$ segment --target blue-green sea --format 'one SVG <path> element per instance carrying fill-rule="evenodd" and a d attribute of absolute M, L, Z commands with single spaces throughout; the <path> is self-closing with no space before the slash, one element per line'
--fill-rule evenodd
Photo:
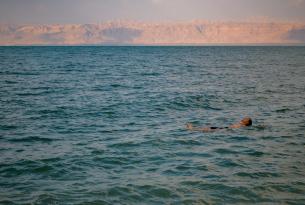
<path fill-rule="evenodd" d="M 174 47 L 84 46 L 50 47 L 0 47 L 0 204 L 157 204 L 305 204 L 305 47 L 282 46 L 234 46 L 194 47 L 188 46 Z M 240 129 L 224 129 L 213 132 L 196 132 L 186 130 L 185 125 L 189 122 L 197 126 L 226 126 L 241 120 L 245 115 L 253 118 L 253 126 Z"/>

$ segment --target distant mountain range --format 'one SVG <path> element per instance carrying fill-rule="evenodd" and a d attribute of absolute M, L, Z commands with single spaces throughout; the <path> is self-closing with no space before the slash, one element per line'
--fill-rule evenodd
<path fill-rule="evenodd" d="M 150 23 L 123 21 L 119 21 L 96 24 L 68 24 L 62 25 L 58 24 L 52 25 L 0 25 L 0 45 L 77 45 L 108 44 L 126 44 L 149 45 L 155 45 L 210 44 L 305 44 L 305 23 L 273 22 L 213 22 L 197 20 L 199 21 L 184 22 Z"/>

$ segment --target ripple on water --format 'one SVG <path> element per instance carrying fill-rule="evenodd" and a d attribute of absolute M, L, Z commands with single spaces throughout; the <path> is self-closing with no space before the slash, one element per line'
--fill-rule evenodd
<path fill-rule="evenodd" d="M 221 167 L 226 168 L 239 167 L 243 167 L 244 165 L 240 163 L 236 162 L 236 160 L 230 159 L 228 158 L 224 159 L 226 158 L 220 159 L 219 158 L 214 160 L 217 162 L 215 164 Z"/>
<path fill-rule="evenodd" d="M 231 149 L 223 148 L 219 148 L 215 149 L 212 151 L 218 154 L 227 155 L 234 154 L 238 154 L 238 152 Z"/>
<path fill-rule="evenodd" d="M 64 178 L 66 174 L 70 171 L 67 167 L 62 164 L 62 159 L 58 158 L 49 158 L 51 159 L 35 160 L 37 161 L 27 160 L 21 160 L 11 164 L 1 165 L 0 170 L 0 174 L 5 177 L 13 177 L 26 176 L 30 177 L 35 175 L 37 179 L 41 179 L 48 178 L 50 177 L 55 179 L 60 177 Z"/>
<path fill-rule="evenodd" d="M 256 178 L 254 179 L 263 178 L 271 178 L 269 177 L 274 178 L 282 176 L 278 173 L 274 172 L 239 172 L 235 174 L 236 176 L 243 177 Z"/>
<path fill-rule="evenodd" d="M 179 184 L 183 187 L 185 186 L 197 190 L 202 190 L 209 194 L 212 198 L 213 203 L 233 203 L 237 201 L 240 203 L 247 203 L 251 202 L 253 203 L 259 201 L 265 201 L 265 199 L 259 195 L 257 193 L 246 187 L 225 185 L 224 183 L 213 183 L 201 181 L 184 181 Z"/>
<path fill-rule="evenodd" d="M 45 137 L 33 136 L 29 136 L 31 137 L 17 138 L 8 139 L 8 141 L 13 142 L 17 142 L 21 143 L 25 142 L 36 143 L 36 142 L 43 143 L 49 143 L 57 140 L 59 139 L 53 139 Z"/>

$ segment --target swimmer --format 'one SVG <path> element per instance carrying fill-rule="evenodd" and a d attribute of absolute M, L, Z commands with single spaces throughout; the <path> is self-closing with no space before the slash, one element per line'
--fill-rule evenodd
<path fill-rule="evenodd" d="M 238 123 L 231 125 L 228 127 L 210 127 L 198 128 L 194 128 L 192 124 L 191 123 L 187 123 L 186 128 L 189 130 L 198 131 L 202 131 L 206 132 L 211 131 L 222 129 L 233 129 L 245 127 L 253 125 L 252 124 L 252 119 L 248 117 L 243 118 L 239 123 Z"/>

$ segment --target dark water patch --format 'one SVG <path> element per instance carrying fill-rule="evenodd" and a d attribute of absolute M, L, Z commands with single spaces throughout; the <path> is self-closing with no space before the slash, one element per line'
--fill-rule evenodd
<path fill-rule="evenodd" d="M 163 170 L 162 174 L 168 176 L 191 176 L 194 174 L 190 171 L 180 171 L 173 169 L 169 169 L 164 171 Z"/>
<path fill-rule="evenodd" d="M 207 200 L 201 199 L 196 199 L 198 200 L 192 199 L 184 199 L 180 201 L 175 202 L 177 203 L 175 204 L 200 204 L 207 205 L 211 204 L 211 202 Z"/>
<path fill-rule="evenodd" d="M 34 173 L 40 174 L 47 173 L 48 173 L 54 170 L 54 169 L 53 167 L 48 165 L 43 165 L 45 166 L 41 166 L 36 168 L 31 171 Z"/>
<path fill-rule="evenodd" d="M 282 176 L 278 173 L 270 172 L 239 172 L 234 175 L 236 175 L 242 177 L 246 177 L 258 179 L 259 178 L 265 178 L 272 177 L 274 178 Z"/>
<path fill-rule="evenodd" d="M 112 197 L 119 196 L 130 193 L 132 192 L 130 188 L 126 187 L 112 187 L 114 188 L 110 188 L 107 193 L 108 196 Z"/>
<path fill-rule="evenodd" d="M 215 190 L 215 189 L 217 190 L 222 191 L 230 189 L 230 186 L 227 186 L 223 184 L 217 183 L 209 183 L 202 181 L 184 181 L 180 183 L 183 186 L 188 186 L 201 189 L 206 190 Z"/>
<path fill-rule="evenodd" d="M 200 146 L 202 143 L 196 140 L 189 139 L 187 140 L 175 140 L 171 142 L 175 144 L 185 145 Z"/>
<path fill-rule="evenodd" d="M 112 148 L 122 148 L 126 149 L 131 148 L 135 148 L 142 145 L 140 144 L 142 143 L 138 143 L 131 141 L 127 142 L 125 142 L 112 144 L 107 147 Z"/>
<path fill-rule="evenodd" d="M 7 199 L 2 199 L 4 200 L 0 199 L 0 203 L 2 204 L 9 205 L 15 205 L 17 204 L 12 201 Z"/>
<path fill-rule="evenodd" d="M 267 155 L 267 153 L 259 151 L 253 150 L 246 150 L 248 151 L 243 151 L 243 153 L 249 155 L 250 156 L 257 157 L 261 157 L 265 155 Z"/>
<path fill-rule="evenodd" d="M 49 115 L 50 116 L 60 116 L 67 115 L 68 113 L 66 109 L 60 108 L 56 108 L 58 109 L 43 109 L 37 110 L 37 114 L 45 116 Z"/>
<path fill-rule="evenodd" d="M 16 125 L 6 125 L 2 124 L 1 126 L 0 124 L 0 130 L 4 130 L 2 131 L 9 130 L 14 130 L 20 127 Z"/>
<path fill-rule="evenodd" d="M 266 140 L 275 140 L 279 138 L 278 136 L 262 136 L 261 139 Z"/>
<path fill-rule="evenodd" d="M 0 175 L 3 177 L 14 177 L 19 176 L 25 174 L 23 169 L 19 169 L 14 167 L 9 167 L 11 168 L 1 168 Z"/>
<path fill-rule="evenodd" d="M 229 141 L 237 142 L 248 141 L 252 141 L 254 140 L 247 136 L 233 136 L 229 138 L 231 140 Z"/>
<path fill-rule="evenodd" d="M 275 110 L 275 112 L 280 113 L 287 113 L 293 111 L 294 111 L 294 109 L 288 108 L 283 108 Z"/>
<path fill-rule="evenodd" d="M 229 159 L 220 159 L 216 161 L 216 164 L 221 167 L 227 168 L 236 167 L 243 167 L 243 165 L 234 161 L 235 160 Z"/>
<path fill-rule="evenodd" d="M 25 97 L 29 97 L 42 96 L 50 94 L 55 92 L 56 91 L 51 91 L 50 89 L 50 91 L 34 92 L 33 91 L 23 92 L 17 93 L 18 96 Z"/>
<path fill-rule="evenodd" d="M 229 149 L 223 148 L 218 148 L 212 151 L 219 154 L 225 154 L 223 155 L 232 154 L 238 154 L 238 152 L 228 148 Z"/>
<path fill-rule="evenodd" d="M 190 163 L 186 163 L 178 165 L 174 168 L 179 171 L 191 170 L 195 170 L 208 171 L 208 167 L 205 165 L 199 163 L 195 163 L 189 164 Z"/>
<path fill-rule="evenodd" d="M 33 136 L 29 136 L 31 137 L 18 138 L 8 139 L 8 141 L 13 142 L 21 142 L 19 143 L 26 142 L 30 142 L 34 143 L 37 142 L 44 143 L 48 143 L 59 140 L 57 139 L 53 139 L 45 137 Z"/>
<path fill-rule="evenodd" d="M 101 155 L 105 153 L 105 150 L 94 150 L 90 153 L 92 153 L 92 155 Z"/>
<path fill-rule="evenodd" d="M 255 126 L 251 126 L 256 130 L 259 131 L 267 129 L 270 129 L 271 127 L 272 126 L 264 125 L 253 125 Z"/>
<path fill-rule="evenodd" d="M 33 199 L 33 204 L 38 204 L 36 205 L 43 204 L 58 204 L 60 201 L 55 195 L 47 193 L 43 193 L 45 194 L 41 194 L 35 197 L 34 201 Z"/>
<path fill-rule="evenodd" d="M 54 168 L 51 166 L 40 165 L 38 166 L 33 166 L 23 167 L 17 166 L 10 168 L 5 169 L 1 169 L 0 174 L 1 176 L 6 177 L 18 177 L 24 175 L 32 175 L 32 174 L 36 175 L 45 174 L 49 175 L 50 173 L 50 172 L 54 171 Z"/>
<path fill-rule="evenodd" d="M 100 200 L 85 200 L 85 201 L 80 203 L 76 203 L 76 204 L 83 205 L 111 205 L 113 204 L 107 201 L 108 200 L 104 200 L 98 199 Z"/>
<path fill-rule="evenodd" d="M 160 200 L 161 199 L 165 199 L 173 197 L 177 197 L 171 190 L 166 187 L 165 187 L 158 185 L 140 185 L 142 186 L 134 185 L 129 185 L 132 186 L 134 189 L 139 190 L 140 193 L 144 193 L 146 197 L 151 198 L 156 198 Z"/>
<path fill-rule="evenodd" d="M 220 183 L 197 182 L 191 181 L 185 181 L 181 183 L 179 183 L 183 186 L 193 187 L 193 188 L 206 191 L 206 192 L 210 193 L 210 196 L 213 196 L 218 203 L 245 203 L 261 201 L 263 199 L 254 192 L 245 187 L 242 187 L 230 186 Z"/>
<path fill-rule="evenodd" d="M 160 76 L 161 74 L 162 73 L 154 72 L 144 72 L 146 73 L 141 73 L 141 76 Z"/>
<path fill-rule="evenodd" d="M 131 159 L 130 158 L 120 157 L 109 157 L 105 156 L 103 157 L 97 157 L 93 158 L 94 161 L 100 164 L 110 165 L 117 166 L 127 165 L 131 163 Z"/>
<path fill-rule="evenodd" d="M 4 72 L 3 74 L 8 75 L 24 76 L 38 76 L 41 74 L 38 72 L 31 72 L 27 71 L 21 72 L 5 71 Z"/>
<path fill-rule="evenodd" d="M 179 151 L 179 150 L 175 152 L 174 153 L 175 156 L 184 157 L 197 157 L 208 158 L 212 156 L 212 154 L 205 152 L 194 152 L 188 151 L 190 152 L 183 151 Z"/>
<path fill-rule="evenodd" d="M 18 84 L 18 82 L 17 81 L 5 80 L 4 83 L 9 85 L 10 84 Z"/>
<path fill-rule="evenodd" d="M 128 87 L 121 84 L 111 84 L 110 87 L 115 88 L 126 88 Z"/>
<path fill-rule="evenodd" d="M 286 193 L 290 193 L 301 194 L 305 193 L 302 191 L 304 191 L 302 187 L 297 187 L 290 185 L 279 184 L 275 184 L 268 187 L 274 190 Z M 304 198 L 305 200 L 305 197 Z"/>

